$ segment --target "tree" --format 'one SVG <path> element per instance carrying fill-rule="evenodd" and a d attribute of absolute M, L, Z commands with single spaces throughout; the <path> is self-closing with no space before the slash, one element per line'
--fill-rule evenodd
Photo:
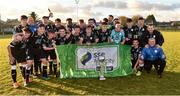
<path fill-rule="evenodd" d="M 139 18 L 140 17 L 142 16 L 138 15 L 134 15 L 132 18 L 133 24 L 136 25 Z"/>
<path fill-rule="evenodd" d="M 149 15 L 148 15 L 146 19 L 146 23 L 150 23 L 155 25 L 156 27 L 157 23 L 157 22 L 153 14 Z"/>
<path fill-rule="evenodd" d="M 35 12 L 31 12 L 29 15 L 36 21 L 40 20 L 39 19 L 38 16 Z"/>
<path fill-rule="evenodd" d="M 127 22 L 127 17 L 125 16 L 120 16 L 119 19 L 122 25 L 125 26 Z"/>

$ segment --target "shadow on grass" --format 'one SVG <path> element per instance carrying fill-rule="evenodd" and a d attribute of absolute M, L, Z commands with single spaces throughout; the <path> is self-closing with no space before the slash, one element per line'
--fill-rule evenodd
<path fill-rule="evenodd" d="M 65 95 L 73 94 L 77 95 L 78 94 L 93 94 L 108 95 L 117 94 L 115 95 L 122 94 L 135 94 L 133 95 L 142 94 L 146 94 L 144 95 L 150 94 L 157 95 L 161 94 L 166 95 L 175 95 L 180 94 L 180 73 L 168 72 L 164 72 L 163 78 L 158 78 L 156 73 L 155 72 L 151 72 L 150 74 L 143 72 L 143 75 L 139 77 L 137 77 L 133 75 L 125 77 L 107 78 L 107 80 L 103 81 L 99 81 L 98 78 L 89 78 L 69 79 L 62 79 L 56 80 L 54 79 L 46 81 L 57 85 L 56 87 L 50 85 L 46 85 L 40 82 L 34 82 L 31 87 L 37 87 L 37 89 L 41 89 L 49 91 L 50 93 L 47 94 L 67 94 Z M 38 87 L 36 86 L 34 85 L 38 85 Z"/>

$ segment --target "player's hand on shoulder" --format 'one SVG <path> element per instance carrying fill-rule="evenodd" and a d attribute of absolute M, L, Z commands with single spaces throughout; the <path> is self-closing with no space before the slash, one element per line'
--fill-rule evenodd
<path fill-rule="evenodd" d="M 158 43 L 156 46 L 157 48 L 161 48 L 161 47 Z"/>
<path fill-rule="evenodd" d="M 146 43 L 145 48 L 148 48 L 150 46 L 147 44 Z"/>

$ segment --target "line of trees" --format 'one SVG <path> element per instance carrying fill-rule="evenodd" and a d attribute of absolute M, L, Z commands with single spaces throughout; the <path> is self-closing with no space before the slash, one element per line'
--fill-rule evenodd
<path fill-rule="evenodd" d="M 168 29 L 180 29 L 180 21 L 166 22 L 157 22 L 155 16 L 153 14 L 149 14 L 151 15 L 148 15 L 145 19 L 146 24 L 150 23 L 155 25 L 156 26 L 160 29 L 163 28 L 167 29 L 168 26 Z M 5 23 L 5 21 L 0 20 L 0 24 L 1 24 L 0 30 L 3 30 L 0 33 L 0 34 L 4 34 L 2 32 L 10 32 L 13 28 L 15 25 L 19 24 L 19 23 L 18 19 L 8 19 Z M 30 12 L 32 13 L 29 13 L 29 17 L 30 16 L 36 21 L 40 21 L 40 18 L 37 16 L 39 15 L 34 12 Z M 122 16 L 118 17 L 119 19 L 122 24 L 123 25 L 125 26 L 127 22 L 127 18 L 129 18 L 125 16 Z M 140 15 L 135 15 L 133 16 L 132 17 L 133 23 L 136 24 Z"/>
<path fill-rule="evenodd" d="M 155 24 L 153 25 L 157 26 L 157 22 L 154 15 L 152 14 L 153 15 L 149 15 L 145 18 L 145 22 L 148 23 Z M 122 25 L 126 25 L 127 21 L 127 18 L 129 17 L 124 16 L 120 16 L 119 19 Z M 132 17 L 133 23 L 134 24 L 136 24 L 138 20 L 138 18 L 141 16 L 139 15 L 135 15 Z"/>

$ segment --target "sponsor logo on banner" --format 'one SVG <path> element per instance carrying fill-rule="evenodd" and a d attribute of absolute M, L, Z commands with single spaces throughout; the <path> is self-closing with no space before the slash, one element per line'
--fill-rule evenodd
<path fill-rule="evenodd" d="M 100 67 L 98 59 L 99 58 L 103 56 L 105 60 L 104 61 L 105 66 L 107 72 L 108 71 L 113 71 L 117 69 L 118 69 L 119 65 L 118 67 L 119 53 L 119 46 L 115 45 L 111 45 L 113 46 L 105 46 L 107 47 L 103 46 L 102 47 L 100 46 L 96 46 L 90 47 L 92 46 L 78 47 L 76 50 L 76 66 L 77 70 L 94 70 L 99 71 Z"/>

